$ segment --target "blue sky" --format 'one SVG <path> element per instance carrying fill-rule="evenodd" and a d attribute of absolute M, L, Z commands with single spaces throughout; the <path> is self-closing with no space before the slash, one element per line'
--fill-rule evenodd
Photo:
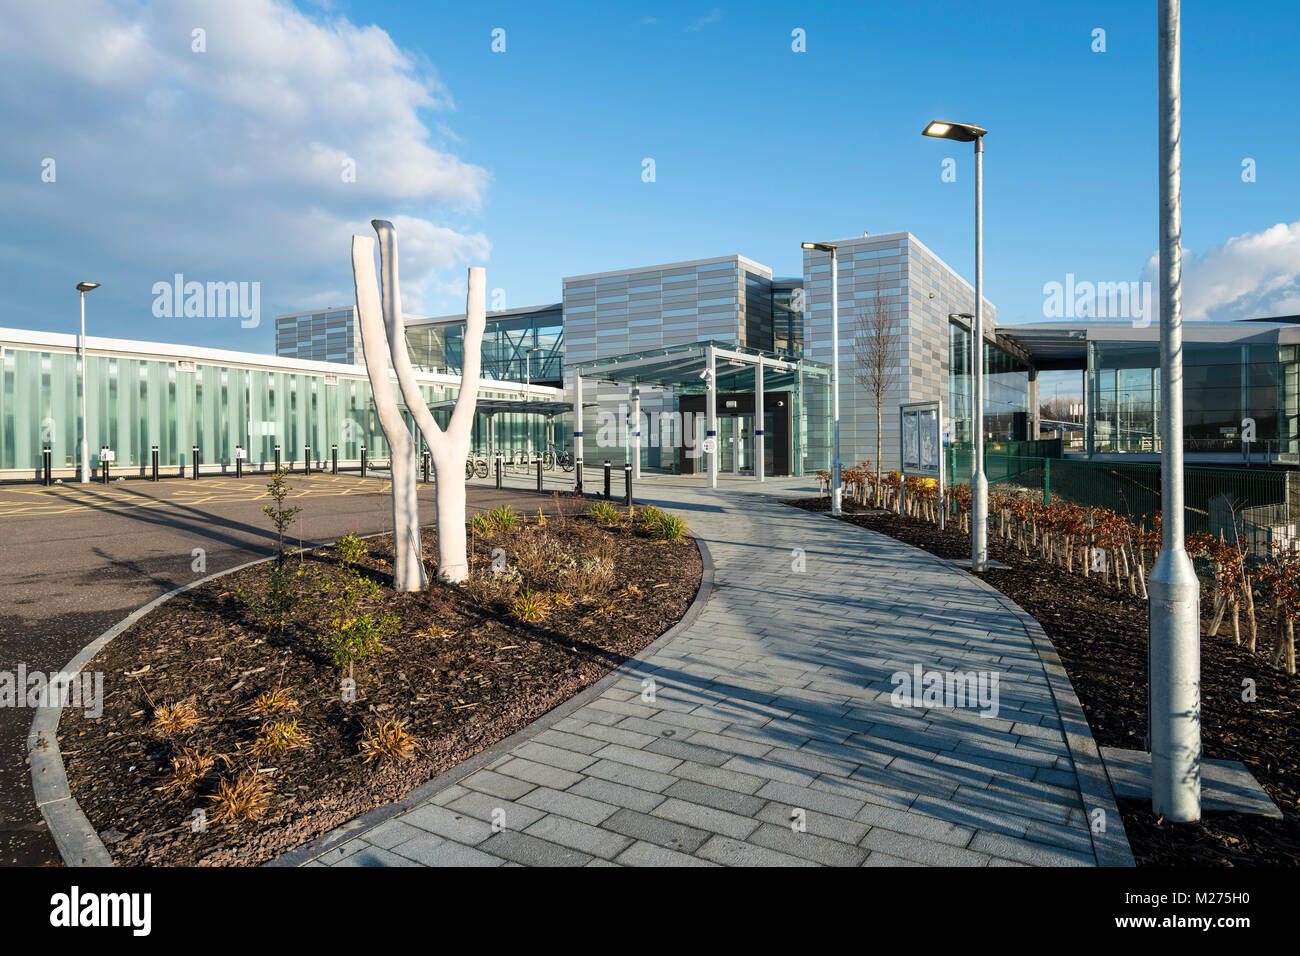
<path fill-rule="evenodd" d="M 968 279 L 973 271 L 971 147 L 921 138 L 921 127 L 938 117 L 989 127 L 985 167 L 985 287 L 1002 323 L 1043 320 L 1044 283 L 1148 279 L 1156 243 L 1156 3 L 1071 3 L 595 4 L 283 3 L 267 0 L 149 4 L 65 0 L 15 13 L 0 28 L 0 120 L 0 173 L 11 201 L 0 208 L 4 326 L 73 331 L 77 279 L 104 282 L 90 301 L 93 330 L 125 337 L 271 351 L 273 313 L 350 301 L 348 237 L 377 216 L 398 222 L 407 310 L 442 314 L 462 307 L 465 266 L 482 264 L 510 307 L 559 300 L 561 276 L 740 252 L 782 275 L 799 273 L 799 241 L 909 230 Z M 1186 0 L 1183 5 L 1183 212 L 1189 318 L 1300 312 L 1300 129 L 1286 120 L 1295 99 L 1300 5 L 1282 1 L 1243 8 Z M 260 282 L 262 324 L 249 330 L 233 319 L 155 317 L 152 285 L 179 272 L 194 280 Z M 57 160 L 57 181 L 41 182 L 42 159 Z M 957 182 L 941 181 L 942 161 L 954 158 Z M 807 52 L 791 51 L 793 29 L 805 30 Z M 493 29 L 505 29 L 505 53 L 491 51 Z M 655 160 L 655 182 L 642 182 L 642 159 Z M 1254 159 L 1257 181 L 1242 182 L 1244 159 Z M 338 169 L 352 159 L 357 181 L 342 182 Z M 194 27 L 205 30 L 205 50 L 192 50 Z M 1092 52 L 1096 28 L 1105 29 L 1105 52 Z"/>

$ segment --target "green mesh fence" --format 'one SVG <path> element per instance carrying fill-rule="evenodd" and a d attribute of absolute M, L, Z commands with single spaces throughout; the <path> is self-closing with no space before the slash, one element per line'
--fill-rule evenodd
<path fill-rule="evenodd" d="M 985 472 L 990 486 L 1008 486 L 1041 493 L 1045 502 L 1064 500 L 1088 507 L 1102 507 L 1133 518 L 1157 513 L 1161 506 L 1161 475 L 1159 463 L 1122 463 L 1017 455 L 992 454 L 986 447 Z M 1186 466 L 1184 486 L 1187 532 L 1217 533 L 1221 522 L 1213 519 L 1213 514 L 1230 506 L 1235 511 L 1262 518 L 1271 524 L 1296 523 L 1296 514 L 1288 495 L 1290 471 L 1278 469 Z M 972 454 L 967 448 L 948 448 L 947 476 L 950 484 L 968 483 L 972 466 Z"/>

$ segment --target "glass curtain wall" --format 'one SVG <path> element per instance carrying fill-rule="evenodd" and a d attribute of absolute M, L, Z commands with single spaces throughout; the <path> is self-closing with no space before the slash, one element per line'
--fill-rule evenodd
<path fill-rule="evenodd" d="M 983 347 L 984 368 L 984 425 L 986 441 L 1017 441 L 1026 439 L 1029 426 L 1029 393 L 1028 366 L 1021 360 L 986 340 Z M 951 441 L 956 444 L 972 445 L 972 419 L 971 332 L 956 323 L 949 323 L 949 392 L 948 403 L 952 426 Z"/>
<path fill-rule="evenodd" d="M 242 444 L 250 467 L 273 463 L 277 443 L 284 462 L 302 462 L 309 444 L 315 463 L 329 462 L 331 445 L 337 445 L 340 461 L 358 461 L 362 444 L 372 459 L 387 457 L 388 451 L 372 402 L 369 381 L 360 378 L 198 364 L 190 370 L 170 361 L 91 355 L 87 367 L 87 435 L 93 468 L 103 444 L 114 450 L 118 468 L 144 470 L 151 462 L 151 445 L 158 445 L 160 466 L 171 475 L 190 465 L 192 446 L 198 445 L 203 466 L 223 465 L 233 469 L 235 447 Z M 75 353 L 6 348 L 0 363 L 0 470 L 39 471 L 43 447 L 50 446 L 54 469 L 76 468 L 79 456 L 79 360 Z M 498 447 L 523 449 L 531 432 L 534 450 L 542 450 L 547 432 L 543 417 L 502 413 L 496 420 Z M 421 384 L 421 392 L 430 404 L 455 397 L 457 389 Z M 486 450 L 486 415 L 476 415 L 473 444 Z M 554 435 L 562 446 L 570 428 L 557 416 Z M 513 393 L 483 391 L 483 398 L 518 398 Z M 403 405 L 396 384 L 393 397 Z"/>
<path fill-rule="evenodd" d="M 1229 454 L 1241 452 L 1242 420 L 1254 419 L 1257 450 L 1294 454 L 1297 450 L 1298 401 L 1296 347 L 1264 343 L 1184 343 L 1184 445 L 1187 452 Z M 1095 452 L 1160 452 L 1159 347 L 1155 342 L 1090 342 L 1089 379 Z"/>

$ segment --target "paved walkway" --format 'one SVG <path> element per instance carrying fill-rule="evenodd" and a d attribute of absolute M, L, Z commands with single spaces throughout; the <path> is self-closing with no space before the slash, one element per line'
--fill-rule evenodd
<path fill-rule="evenodd" d="M 766 496 L 707 491 L 679 480 L 642 482 L 637 493 L 682 513 L 713 555 L 715 590 L 691 627 L 627 666 L 607 689 L 553 725 L 414 805 L 311 860 L 313 866 L 437 865 L 1093 865 L 1097 862 L 1078 779 L 1044 666 L 1025 627 L 996 596 L 969 575 L 892 539 L 783 505 L 773 496 L 797 483 L 771 482 Z M 892 674 L 913 672 L 914 664 L 926 671 L 992 673 L 998 676 L 998 716 L 982 717 L 973 708 L 894 707 Z"/>

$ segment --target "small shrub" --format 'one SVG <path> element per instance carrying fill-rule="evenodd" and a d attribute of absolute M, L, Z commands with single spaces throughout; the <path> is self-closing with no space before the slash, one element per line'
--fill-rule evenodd
<path fill-rule="evenodd" d="M 244 716 L 273 715 L 282 711 L 292 711 L 298 709 L 299 703 L 290 690 L 277 688 L 263 693 L 251 704 L 244 708 L 241 712 Z"/>
<path fill-rule="evenodd" d="M 558 591 L 551 593 L 548 597 L 548 602 L 552 608 L 559 609 L 565 609 L 573 606 L 573 600 L 569 595 L 563 592 Z"/>
<path fill-rule="evenodd" d="M 520 518 L 510 505 L 500 505 L 487 512 L 487 518 L 490 526 L 493 530 L 508 533 L 516 529 L 520 523 Z"/>
<path fill-rule="evenodd" d="M 168 702 L 155 707 L 149 729 L 156 735 L 163 737 L 174 737 L 185 733 L 201 724 L 194 698 L 189 699 L 173 703 Z"/>
<path fill-rule="evenodd" d="M 221 755 L 214 756 L 211 752 L 199 747 L 181 747 L 171 758 L 172 775 L 163 783 L 162 788 L 165 793 L 170 794 L 193 790 L 213 767 L 217 757 L 228 763 L 228 759 Z"/>
<path fill-rule="evenodd" d="M 602 501 L 592 504 L 588 510 L 588 514 L 596 520 L 605 523 L 617 523 L 620 518 L 618 510 L 612 503 Z"/>
<path fill-rule="evenodd" d="M 679 516 L 667 513 L 661 512 L 656 520 L 649 527 L 651 534 L 659 540 L 672 542 L 681 541 L 687 530 L 684 520 Z"/>
<path fill-rule="evenodd" d="M 270 807 L 271 794 L 270 785 L 266 777 L 252 770 L 246 770 L 233 779 L 224 778 L 220 781 L 216 793 L 211 797 L 214 809 L 213 818 L 215 822 L 228 822 L 236 824 L 246 821 L 257 821 L 263 818 Z"/>
<path fill-rule="evenodd" d="M 289 751 L 306 746 L 309 742 L 308 736 L 299 729 L 297 720 L 287 721 L 280 720 L 264 722 L 251 746 L 252 752 L 259 756 L 278 756 Z"/>
<path fill-rule="evenodd" d="M 376 761 L 401 761 L 413 759 L 415 755 L 415 740 L 406 729 L 406 721 L 393 718 L 379 721 L 368 729 L 360 745 L 360 751 L 366 764 Z"/>
<path fill-rule="evenodd" d="M 336 666 L 350 668 L 355 664 L 363 663 L 383 650 L 383 641 L 397 633 L 399 622 L 396 614 L 384 613 L 377 618 L 368 611 L 350 616 L 338 615 L 331 619 L 330 629 L 319 637 L 330 651 Z"/>
<path fill-rule="evenodd" d="M 480 536 L 485 536 L 490 534 L 494 529 L 493 523 L 486 513 L 475 513 L 470 520 L 470 527 L 473 534 Z"/>
<path fill-rule="evenodd" d="M 367 554 L 367 547 L 364 541 L 354 532 L 349 532 L 335 542 L 334 549 L 342 566 L 349 570 Z"/>
<path fill-rule="evenodd" d="M 499 603 L 511 604 L 517 595 L 522 584 L 522 579 L 518 567 L 509 567 L 503 572 L 481 571 L 473 573 L 463 586 L 466 593 L 475 604 L 488 606 Z"/>
<path fill-rule="evenodd" d="M 526 623 L 533 623 L 543 620 L 548 612 L 548 605 L 530 592 L 526 592 L 514 602 L 511 608 L 511 614 L 517 619 Z"/>
<path fill-rule="evenodd" d="M 645 505 L 641 509 L 637 517 L 643 527 L 653 527 L 664 514 L 663 511 L 652 505 Z"/>

